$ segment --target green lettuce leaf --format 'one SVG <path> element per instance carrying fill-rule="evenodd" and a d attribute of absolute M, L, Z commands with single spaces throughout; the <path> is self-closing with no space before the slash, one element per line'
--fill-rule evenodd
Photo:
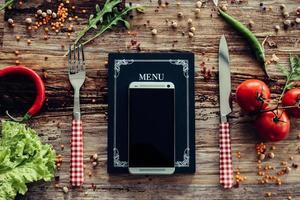
<path fill-rule="evenodd" d="M 13 200 L 17 193 L 24 194 L 27 190 L 26 184 L 31 182 L 40 180 L 49 181 L 53 178 L 55 167 L 55 153 L 51 145 L 46 144 L 42 144 L 38 136 L 34 130 L 26 127 L 24 124 L 8 121 L 2 121 L 2 134 L 0 138 L 0 200 Z"/>

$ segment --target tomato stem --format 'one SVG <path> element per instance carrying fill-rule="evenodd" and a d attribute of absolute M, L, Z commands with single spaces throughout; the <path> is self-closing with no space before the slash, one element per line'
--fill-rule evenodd
<path fill-rule="evenodd" d="M 278 106 L 278 105 L 275 107 L 271 109 L 263 110 L 260 111 L 260 113 L 262 113 L 274 111 L 280 109 L 285 109 L 296 108 L 300 108 L 300 104 L 298 102 L 296 105 L 290 106 Z"/>

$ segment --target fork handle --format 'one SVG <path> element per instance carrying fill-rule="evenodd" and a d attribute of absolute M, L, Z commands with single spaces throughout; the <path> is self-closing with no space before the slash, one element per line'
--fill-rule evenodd
<path fill-rule="evenodd" d="M 73 111 L 74 119 L 76 120 L 80 120 L 80 89 L 76 88 L 75 90 L 74 88 L 74 104 Z"/>
<path fill-rule="evenodd" d="M 72 127 L 71 146 L 71 152 L 70 171 L 70 181 L 72 186 L 80 186 L 83 184 L 84 180 L 84 176 L 83 157 L 83 138 L 82 121 L 75 118 L 72 122 Z"/>
<path fill-rule="evenodd" d="M 230 130 L 228 121 L 220 124 L 219 135 L 220 156 L 220 183 L 225 189 L 229 189 L 232 188 L 233 184 L 233 169 L 232 162 L 231 145 Z"/>

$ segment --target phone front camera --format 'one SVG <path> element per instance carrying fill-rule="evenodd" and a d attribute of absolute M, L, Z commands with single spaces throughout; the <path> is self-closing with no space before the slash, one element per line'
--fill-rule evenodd
<path fill-rule="evenodd" d="M 168 88 L 170 88 L 170 85 L 167 85 Z"/>

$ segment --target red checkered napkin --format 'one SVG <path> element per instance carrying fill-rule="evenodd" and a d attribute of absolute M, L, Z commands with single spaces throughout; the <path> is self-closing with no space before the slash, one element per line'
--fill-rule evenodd
<path fill-rule="evenodd" d="M 72 186 L 80 186 L 83 184 L 84 180 L 83 158 L 83 137 L 82 124 L 81 120 L 73 120 L 72 125 L 71 147 L 71 153 L 70 172 L 70 181 Z"/>
<path fill-rule="evenodd" d="M 228 189 L 232 188 L 233 184 L 233 168 L 232 164 L 231 145 L 230 132 L 229 127 L 229 123 L 225 122 L 227 123 L 221 123 L 220 126 L 219 140 L 220 150 L 220 183 L 224 188 Z"/>

